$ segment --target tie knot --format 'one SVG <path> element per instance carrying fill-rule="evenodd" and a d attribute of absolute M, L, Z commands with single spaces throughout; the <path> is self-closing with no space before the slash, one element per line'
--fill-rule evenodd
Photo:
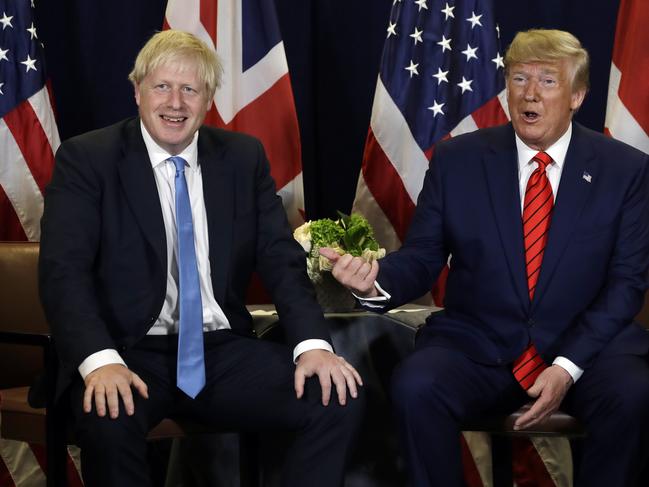
<path fill-rule="evenodd" d="M 543 170 L 550 164 L 551 164 L 553 160 L 552 159 L 546 152 L 538 152 L 533 158 L 532 160 L 538 163 L 540 168 Z"/>
<path fill-rule="evenodd" d="M 185 168 L 186 161 L 181 157 L 177 156 L 173 156 L 168 159 L 174 164 L 176 170 L 176 174 L 183 173 Z"/>

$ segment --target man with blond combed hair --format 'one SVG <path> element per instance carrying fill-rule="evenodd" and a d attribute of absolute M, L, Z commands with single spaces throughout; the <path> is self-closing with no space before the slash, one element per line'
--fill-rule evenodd
<path fill-rule="evenodd" d="M 174 30 L 155 34 L 141 50 L 130 75 L 140 116 L 63 142 L 58 152 L 52 181 L 46 190 L 40 258 L 40 285 L 43 305 L 54 335 L 59 362 L 58 395 L 69 396 L 85 486 L 149 487 L 145 435 L 162 419 L 170 415 L 183 416 L 227 430 L 294 430 L 296 439 L 286 458 L 282 486 L 342 486 L 344 469 L 363 411 L 361 377 L 349 363 L 333 353 L 329 332 L 306 273 L 304 253 L 293 238 L 260 141 L 251 137 L 202 125 L 223 71 L 212 49 L 192 35 Z M 245 306 L 245 294 L 252 272 L 258 273 L 276 305 L 289 346 L 257 340 L 253 335 L 252 319 Z"/>
<path fill-rule="evenodd" d="M 632 320 L 641 309 L 648 282 L 649 254 L 649 156 L 630 147 L 587 129 L 572 121 L 588 90 L 588 54 L 570 32 L 537 29 L 517 34 L 505 57 L 507 100 L 512 123 L 452 138 L 437 145 L 418 200 L 416 212 L 402 249 L 371 265 L 349 255 L 340 256 L 326 249 L 321 252 L 335 262 L 333 275 L 354 291 L 365 306 L 387 311 L 427 292 L 451 256 L 444 313 L 431 315 L 417 337 L 416 351 L 397 368 L 392 381 L 392 394 L 413 486 L 463 486 L 460 445 L 460 426 L 487 415 L 508 414 L 530 401 L 532 407 L 516 421 L 515 429 L 529 429 L 560 407 L 583 421 L 588 431 L 576 476 L 580 487 L 632 487 L 649 455 L 649 334 Z"/>

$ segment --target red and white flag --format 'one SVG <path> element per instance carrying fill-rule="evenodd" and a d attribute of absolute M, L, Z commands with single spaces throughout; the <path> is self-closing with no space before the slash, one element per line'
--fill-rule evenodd
<path fill-rule="evenodd" d="M 379 243 L 390 251 L 399 247 L 406 234 L 435 144 L 441 140 L 480 128 L 508 122 L 504 86 L 502 53 L 499 43 L 499 30 L 494 18 L 492 0 L 468 1 L 459 0 L 455 2 L 394 2 L 390 16 L 365 149 L 353 210 L 366 216 L 373 225 Z"/>
<path fill-rule="evenodd" d="M 165 18 L 165 27 L 191 32 L 209 45 L 215 47 L 225 71 L 222 86 L 216 91 L 213 107 L 205 119 L 208 124 L 250 134 L 260 139 L 263 144 L 271 165 L 271 171 L 291 223 L 295 227 L 304 222 L 304 204 L 299 130 L 285 53 L 273 0 L 261 0 L 247 1 L 243 9 L 241 0 L 168 0 Z"/>
<path fill-rule="evenodd" d="M 605 131 L 613 137 L 631 145 L 649 154 L 649 62 L 649 2 L 645 0 L 621 0 L 619 8 L 609 84 Z"/>
<path fill-rule="evenodd" d="M 17 2 L 2 0 L 0 4 L 1 15 L 0 20 L 0 240 L 35 241 L 40 240 L 40 220 L 43 209 L 43 191 L 51 177 L 54 161 L 53 155 L 60 143 L 49 94 L 47 89 L 42 49 L 33 20 L 33 7 L 26 1 Z"/>

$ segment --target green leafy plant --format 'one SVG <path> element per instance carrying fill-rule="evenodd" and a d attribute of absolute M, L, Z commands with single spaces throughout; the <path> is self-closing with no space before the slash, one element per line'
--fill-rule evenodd
<path fill-rule="evenodd" d="M 381 248 L 375 238 L 373 230 L 368 221 L 360 214 L 346 215 L 338 211 L 339 219 L 335 221 L 327 218 L 306 222 L 295 230 L 294 237 L 303 247 L 307 253 L 307 269 L 310 279 L 317 284 L 322 278 L 322 272 L 330 271 L 332 266 L 329 260 L 319 255 L 319 248 L 324 247 L 329 247 L 340 254 L 349 253 L 354 256 L 363 258 L 369 262 L 373 260 L 382 258 L 385 254 L 385 249 Z"/>

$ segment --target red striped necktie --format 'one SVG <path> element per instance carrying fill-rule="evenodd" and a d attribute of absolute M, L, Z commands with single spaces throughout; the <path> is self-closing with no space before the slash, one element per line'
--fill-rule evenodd
<path fill-rule="evenodd" d="M 528 287 L 530 302 L 533 298 L 539 275 L 551 220 L 554 199 L 551 185 L 546 173 L 547 166 L 552 163 L 552 159 L 546 152 L 538 152 L 532 160 L 538 164 L 527 184 L 524 201 L 523 214 L 523 227 Z M 534 344 L 530 343 L 526 350 L 517 358 L 513 365 L 514 376 L 525 390 L 531 387 L 540 373 L 547 367 L 538 353 Z"/>

